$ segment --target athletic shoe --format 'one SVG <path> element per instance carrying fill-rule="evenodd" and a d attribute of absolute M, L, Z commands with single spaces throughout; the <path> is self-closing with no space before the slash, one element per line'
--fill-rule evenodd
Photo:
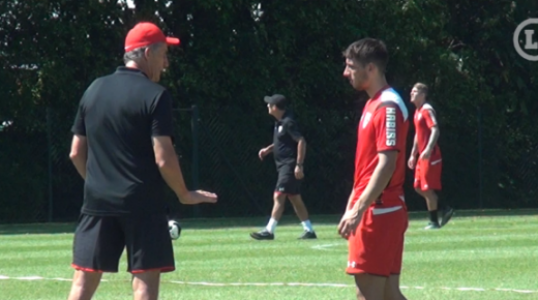
<path fill-rule="evenodd" d="M 317 236 L 315 232 L 313 231 L 311 231 L 305 230 L 303 233 L 298 239 L 317 239 Z"/>
<path fill-rule="evenodd" d="M 274 240 L 274 234 L 266 230 L 268 229 L 265 229 L 259 232 L 254 232 L 249 235 L 254 239 L 259 240 Z"/>
<path fill-rule="evenodd" d="M 429 222 L 427 226 L 423 229 L 428 230 L 435 229 L 439 229 L 442 227 L 438 224 L 439 223 Z"/>

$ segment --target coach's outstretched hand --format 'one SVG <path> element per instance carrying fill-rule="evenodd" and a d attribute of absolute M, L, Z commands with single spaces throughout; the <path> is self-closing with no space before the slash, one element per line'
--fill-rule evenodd
<path fill-rule="evenodd" d="M 192 205 L 194 205 L 202 203 L 216 203 L 218 198 L 216 194 L 214 193 L 209 192 L 201 190 L 198 190 L 194 191 L 190 191 L 185 195 L 182 197 L 178 197 L 180 202 L 183 204 Z"/>

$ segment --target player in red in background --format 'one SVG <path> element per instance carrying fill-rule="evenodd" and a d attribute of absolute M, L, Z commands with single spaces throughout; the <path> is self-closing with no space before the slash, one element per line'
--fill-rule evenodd
<path fill-rule="evenodd" d="M 442 219 L 440 225 L 438 219 L 438 208 L 442 205 L 439 205 L 438 197 L 435 190 L 441 190 L 442 187 L 441 182 L 442 158 L 440 149 L 437 142 L 440 133 L 438 124 L 435 115 L 435 111 L 431 105 L 427 100 L 428 87 L 422 83 L 416 83 L 411 92 L 411 101 L 417 108 L 414 115 L 415 136 L 412 151 L 408 163 L 408 167 L 415 170 L 414 188 L 420 195 L 426 199 L 427 206 L 430 218 L 430 222 L 424 229 L 438 229 L 445 225 L 449 221 L 455 211 L 448 206 L 444 206 Z M 418 160 L 417 164 L 417 155 L 419 155 Z"/>
<path fill-rule="evenodd" d="M 339 234 L 348 240 L 349 254 L 346 272 L 354 276 L 357 288 L 357 298 L 368 300 L 406 300 L 399 288 L 399 277 L 402 265 L 404 238 L 408 225 L 408 216 L 404 198 L 403 186 L 405 177 L 406 141 L 409 126 L 408 111 L 403 101 L 397 92 L 386 84 L 385 69 L 388 59 L 388 54 L 385 44 L 379 40 L 367 38 L 352 43 L 344 52 L 346 63 L 344 74 L 354 89 L 367 92 L 370 98 L 366 103 L 358 127 L 358 138 L 356 151 L 354 183 L 345 213 L 338 227 Z"/>

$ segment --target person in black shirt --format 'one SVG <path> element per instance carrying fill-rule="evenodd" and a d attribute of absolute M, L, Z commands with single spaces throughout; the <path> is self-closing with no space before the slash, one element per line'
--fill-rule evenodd
<path fill-rule="evenodd" d="M 84 200 L 74 238 L 72 267 L 76 270 L 68 300 L 91 299 L 99 284 L 103 272 L 117 272 L 120 257 L 125 248 L 127 253 L 128 271 L 133 274 L 133 291 L 136 299 L 157 299 L 161 272 L 175 271 L 174 257 L 165 209 L 165 189 L 167 184 L 183 204 L 216 203 L 216 195 L 208 192 L 187 190 L 171 139 L 173 132 L 172 97 L 164 87 L 158 84 L 162 70 L 168 66 L 167 51 L 169 45 L 179 45 L 179 39 L 166 37 L 158 27 L 151 23 L 144 22 L 136 25 L 127 35 L 125 42 L 124 67 L 118 67 L 115 73 L 95 79 L 83 94 L 72 130 L 74 134 L 72 142 L 70 157 L 78 172 L 84 180 Z"/>
<path fill-rule="evenodd" d="M 276 227 L 284 211 L 286 197 L 289 199 L 293 206 L 297 215 L 302 222 L 304 232 L 298 239 L 316 239 L 317 237 L 308 216 L 308 212 L 300 194 L 300 188 L 301 182 L 304 176 L 303 170 L 303 166 L 306 150 L 306 142 L 299 130 L 297 122 L 294 118 L 292 113 L 288 108 L 288 100 L 282 95 L 276 94 L 272 96 L 266 96 L 264 99 L 267 104 L 269 113 L 276 119 L 274 130 L 273 144 L 259 151 L 259 157 L 262 161 L 266 155 L 273 153 L 278 174 L 278 178 L 274 194 L 274 204 L 271 217 L 265 229 L 250 234 L 252 238 L 259 240 L 273 240 Z"/>

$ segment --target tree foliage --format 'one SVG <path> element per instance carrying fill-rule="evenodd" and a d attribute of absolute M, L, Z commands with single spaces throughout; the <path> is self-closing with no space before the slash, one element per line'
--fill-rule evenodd
<path fill-rule="evenodd" d="M 110 0 L 88 1 L 44 0 L 0 1 L 0 118 L 14 120 L 13 128 L 0 134 L 1 200 L 20 198 L 19 203 L 46 202 L 49 154 L 55 164 L 68 164 L 69 131 L 76 106 L 84 90 L 93 79 L 111 72 L 122 63 L 123 43 L 126 32 L 139 21 L 147 20 L 158 23 L 166 33 L 179 37 L 183 45 L 171 51 L 171 64 L 162 82 L 176 96 L 178 108 L 196 104 L 201 108 L 202 120 L 220 111 L 225 114 L 211 120 L 218 143 L 235 143 L 240 136 L 242 149 L 256 149 L 270 142 L 271 120 L 266 114 L 262 99 L 268 93 L 283 93 L 292 100 L 309 141 L 307 187 L 318 186 L 309 195 L 317 212 L 339 212 L 349 192 L 352 171 L 356 121 L 366 95 L 354 92 L 342 77 L 343 67 L 342 51 L 353 41 L 366 36 L 381 38 L 387 43 L 391 55 L 388 71 L 388 80 L 406 99 L 413 83 L 421 81 L 430 85 L 441 124 L 441 145 L 446 163 L 444 174 L 446 195 L 462 207 L 474 207 L 481 192 L 486 206 L 504 207 L 531 205 L 529 178 L 538 175 L 536 169 L 529 171 L 529 166 L 537 163 L 536 147 L 538 132 L 532 117 L 538 113 L 536 94 L 538 65 L 519 57 L 512 44 L 512 34 L 519 22 L 538 15 L 537 1 L 460 0 L 454 1 L 428 0 L 321 1 L 245 0 L 228 1 L 206 0 L 134 0 L 135 8 L 130 8 L 125 1 Z M 264 166 L 263 177 L 255 167 L 241 165 L 242 157 L 230 158 L 256 193 L 272 188 L 272 167 Z M 73 179 L 71 171 L 55 172 L 55 203 L 69 202 L 82 182 Z M 187 143 L 192 141 L 187 115 L 181 115 L 178 135 Z M 52 109 L 54 122 L 52 138 L 47 139 L 47 120 L 46 108 Z M 0 216 L 16 210 L 16 200 L 13 205 L 0 208 Z M 218 211 L 224 215 L 232 215 L 233 207 Z M 201 182 L 219 182 L 208 174 Z M 255 182 L 256 177 L 262 176 L 264 183 Z M 217 138 L 226 132 L 227 140 Z"/>

